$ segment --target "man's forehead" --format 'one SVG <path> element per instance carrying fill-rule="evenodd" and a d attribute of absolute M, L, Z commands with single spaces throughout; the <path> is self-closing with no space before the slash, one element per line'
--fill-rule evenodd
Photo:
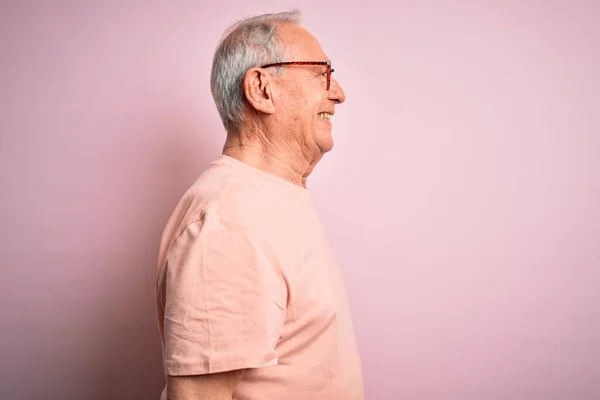
<path fill-rule="evenodd" d="M 328 59 L 317 39 L 307 30 L 302 26 L 295 24 L 283 24 L 277 27 L 278 34 L 281 38 L 286 47 L 289 56 L 299 61 L 327 61 Z"/>

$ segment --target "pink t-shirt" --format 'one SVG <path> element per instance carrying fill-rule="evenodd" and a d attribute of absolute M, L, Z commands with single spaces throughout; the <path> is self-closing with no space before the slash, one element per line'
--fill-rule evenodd
<path fill-rule="evenodd" d="M 163 359 L 165 375 L 198 375 L 247 368 L 232 398 L 239 400 L 364 400 L 361 367 L 342 277 L 333 256 L 307 190 L 228 156 L 220 155 L 180 200 L 163 233 L 159 256 L 157 280 L 157 314 L 163 348 Z"/>

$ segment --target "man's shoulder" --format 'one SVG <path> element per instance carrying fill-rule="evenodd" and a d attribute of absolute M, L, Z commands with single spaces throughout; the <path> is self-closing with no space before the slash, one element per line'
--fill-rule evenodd
<path fill-rule="evenodd" d="M 160 260 L 163 260 L 167 252 L 176 242 L 199 241 L 202 232 L 211 227 L 221 230 L 228 229 L 239 233 L 252 228 L 252 205 L 254 201 L 249 200 L 253 195 L 252 185 L 241 177 L 221 166 L 215 167 L 211 166 L 205 170 L 187 190 L 180 199 L 171 214 L 161 236 L 161 245 Z"/>
<path fill-rule="evenodd" d="M 202 221 L 208 217 L 212 219 L 225 220 L 231 219 L 243 223 L 252 215 L 252 211 L 260 202 L 258 193 L 254 184 L 245 177 L 239 175 L 225 166 L 214 166 L 210 165 L 198 178 L 194 183 L 183 195 L 172 213 L 171 222 L 176 222 L 180 230 L 193 223 Z"/>

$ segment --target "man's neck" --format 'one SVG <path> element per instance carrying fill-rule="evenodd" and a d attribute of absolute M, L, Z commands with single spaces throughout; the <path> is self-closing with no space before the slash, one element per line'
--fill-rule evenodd
<path fill-rule="evenodd" d="M 306 189 L 306 180 L 312 171 L 316 163 L 311 163 L 305 159 L 302 155 L 292 155 L 290 151 L 280 151 L 277 147 L 270 143 L 264 143 L 259 140 L 253 140 L 238 134 L 228 134 L 223 150 L 223 154 L 236 159 L 255 168 L 265 171 Z"/>

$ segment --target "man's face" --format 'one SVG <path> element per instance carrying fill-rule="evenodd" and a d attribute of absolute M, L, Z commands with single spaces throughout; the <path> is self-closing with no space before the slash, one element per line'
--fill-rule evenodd
<path fill-rule="evenodd" d="M 326 87 L 326 76 L 327 66 L 321 65 L 309 65 L 307 66 L 292 66 L 284 67 L 284 74 L 277 80 L 281 88 L 277 109 L 277 119 L 283 131 L 291 146 L 299 146 L 308 159 L 318 157 L 332 149 L 333 145 L 331 118 L 335 111 L 335 105 L 344 102 L 345 94 L 332 75 L 329 91 Z M 283 61 L 328 61 L 327 57 L 317 40 L 305 28 L 292 24 L 279 26 L 278 32 L 287 49 L 287 58 Z"/>

